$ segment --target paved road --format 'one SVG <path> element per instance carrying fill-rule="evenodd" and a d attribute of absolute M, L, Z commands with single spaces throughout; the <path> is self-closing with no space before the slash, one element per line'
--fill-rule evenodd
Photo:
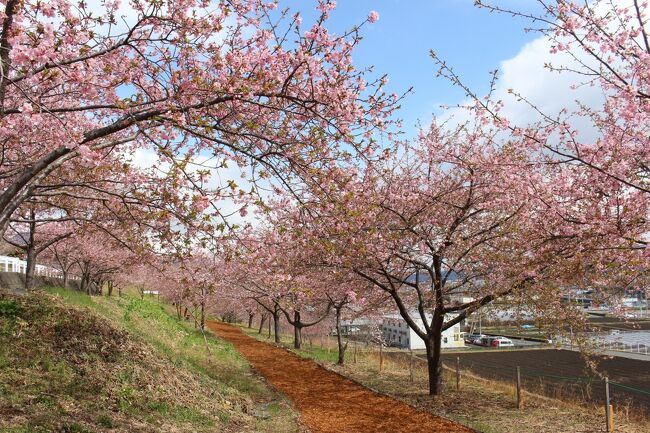
<path fill-rule="evenodd" d="M 528 348 L 539 346 L 544 346 L 547 344 L 536 341 L 531 341 L 509 337 L 507 337 L 511 339 L 515 347 Z M 488 347 L 471 344 L 466 343 L 465 348 L 468 349 L 482 349 L 497 350 L 499 349 Z"/>
<path fill-rule="evenodd" d="M 335 433 L 358 432 L 369 433 L 378 432 L 472 433 L 471 429 L 412 407 L 396 400 L 373 392 L 350 380 L 323 368 L 314 362 L 299 357 L 288 351 L 257 340 L 246 335 L 239 329 L 233 326 L 211 321 L 206 324 L 217 335 L 234 344 L 237 350 L 244 355 L 254 368 L 275 387 L 287 395 L 300 413 L 300 419 L 312 433 Z"/>

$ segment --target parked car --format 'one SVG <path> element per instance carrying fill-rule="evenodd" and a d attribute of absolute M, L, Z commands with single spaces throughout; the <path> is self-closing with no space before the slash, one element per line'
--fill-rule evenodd
<path fill-rule="evenodd" d="M 514 347 L 514 343 L 510 339 L 505 337 L 500 336 L 498 337 L 493 337 L 490 342 L 490 346 L 495 347 Z"/>
<path fill-rule="evenodd" d="M 482 346 L 488 347 L 491 346 L 492 341 L 494 338 L 495 337 L 486 336 L 482 336 L 475 344 Z"/>
<path fill-rule="evenodd" d="M 479 341 L 486 336 L 481 334 L 467 334 L 465 337 L 464 341 L 468 344 L 478 344 Z"/>

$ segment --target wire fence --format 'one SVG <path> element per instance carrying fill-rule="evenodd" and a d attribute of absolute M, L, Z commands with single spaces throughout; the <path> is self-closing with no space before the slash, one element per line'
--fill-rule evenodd
<path fill-rule="evenodd" d="M 609 379 L 604 377 L 577 376 L 557 374 L 527 366 L 515 366 L 492 363 L 465 358 L 458 356 L 456 360 L 447 358 L 445 367 L 452 371 L 458 370 L 459 375 L 470 373 L 476 377 L 508 383 L 517 387 L 518 402 L 520 390 L 566 401 L 588 403 L 602 406 L 608 408 L 608 424 L 616 412 L 646 418 L 650 412 L 650 389 L 644 387 Z M 558 351 L 531 351 L 535 352 L 560 352 Z"/>
<path fill-rule="evenodd" d="M 647 356 L 650 361 L 650 330 L 621 330 L 617 329 L 609 332 L 598 332 L 582 333 L 581 336 L 596 352 L 623 352 Z M 556 341 L 564 348 L 572 350 L 577 348 L 569 337 Z"/>
<path fill-rule="evenodd" d="M 562 372 L 561 367 L 572 363 L 575 370 L 585 367 L 576 363 L 581 359 L 578 353 L 565 350 L 544 349 L 513 351 L 497 353 L 493 351 L 456 353 L 443 355 L 443 366 L 448 374 L 447 386 L 454 386 L 454 381 L 462 382 L 461 378 L 469 375 L 475 379 L 501 383 L 509 387 L 514 387 L 517 396 L 517 406 L 519 407 L 520 394 L 529 393 L 574 403 L 591 404 L 610 408 L 609 420 L 613 418 L 615 412 L 628 417 L 647 419 L 650 414 L 650 388 L 646 384 L 648 377 L 645 361 L 625 359 L 618 359 L 627 374 L 614 374 L 615 381 L 605 377 L 567 374 L 554 372 L 553 357 L 557 358 L 558 363 L 557 370 Z M 410 371 L 411 378 L 426 376 L 426 359 L 424 355 L 400 351 L 381 351 L 375 346 L 361 352 L 371 356 L 380 371 L 390 369 L 394 371 Z M 520 356 L 508 362 L 490 362 L 473 359 L 472 355 L 499 355 L 510 358 L 518 354 Z M 526 363 L 517 364 L 523 357 L 527 357 Z M 609 363 L 607 369 L 613 371 Z M 630 368 L 636 368 L 636 372 L 632 372 Z M 638 380 L 633 376 L 638 374 Z"/>
<path fill-rule="evenodd" d="M 591 385 L 604 385 L 604 379 L 585 376 L 567 376 L 555 374 L 551 374 L 526 367 L 520 367 L 520 371 L 522 375 L 532 379 L 544 379 L 552 384 L 561 383 L 590 384 Z M 514 379 L 514 369 L 502 366 L 473 360 L 464 362 L 461 356 L 461 367 L 468 369 L 479 373 L 486 369 L 494 371 L 506 376 L 512 376 Z M 650 390 L 627 385 L 610 380 L 609 384 L 629 392 L 645 396 L 650 396 Z"/>

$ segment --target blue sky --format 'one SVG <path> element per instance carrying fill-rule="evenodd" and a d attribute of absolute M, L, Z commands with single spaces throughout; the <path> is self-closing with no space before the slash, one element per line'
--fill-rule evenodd
<path fill-rule="evenodd" d="M 461 91 L 452 87 L 444 78 L 436 78 L 437 69 L 428 52 L 432 49 L 448 62 L 470 87 L 481 93 L 487 91 L 490 71 L 499 67 L 501 61 L 515 57 L 526 43 L 536 38 L 538 34 L 524 32 L 525 22 L 505 15 L 490 13 L 486 10 L 475 7 L 472 0 L 338 0 L 327 26 L 330 30 L 338 33 L 364 20 L 372 9 L 380 14 L 379 22 L 363 27 L 364 39 L 356 51 L 354 62 L 359 67 L 374 65 L 376 74 L 388 73 L 389 79 L 388 90 L 399 94 L 413 85 L 414 91 L 406 100 L 399 116 L 404 120 L 404 129 L 409 137 L 414 134 L 417 120 L 427 123 L 440 104 L 453 104 L 465 99 Z M 314 8 L 315 2 L 302 0 L 280 0 L 280 8 L 288 7 L 301 12 L 307 25 L 316 15 Z M 498 0 L 499 5 L 512 4 L 515 8 L 530 7 L 536 2 L 531 0 Z"/>

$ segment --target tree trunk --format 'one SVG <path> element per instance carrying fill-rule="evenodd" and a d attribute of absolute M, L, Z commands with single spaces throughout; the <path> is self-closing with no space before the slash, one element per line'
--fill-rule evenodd
<path fill-rule="evenodd" d="M 205 303 L 203 300 L 200 304 L 200 330 L 202 330 L 202 332 L 205 328 Z"/>
<path fill-rule="evenodd" d="M 68 287 L 68 280 L 69 276 L 68 271 L 62 271 L 63 277 L 63 287 L 66 288 Z"/>
<path fill-rule="evenodd" d="M 427 340 L 425 341 L 429 383 L 429 395 L 439 395 L 442 391 L 443 386 L 442 379 L 441 349 L 442 323 L 442 318 L 435 321 Z"/>
<path fill-rule="evenodd" d="M 338 359 L 337 363 L 340 365 L 344 365 L 344 358 L 345 352 L 347 348 L 347 342 L 343 343 L 343 338 L 342 340 L 340 321 L 341 323 L 341 307 L 336 308 L 336 329 L 337 333 L 338 353 Z"/>
<path fill-rule="evenodd" d="M 294 330 L 294 348 L 299 349 L 301 348 L 302 338 L 301 332 L 303 327 L 301 320 L 301 316 L 299 311 L 294 310 L 294 324 L 293 322 Z"/>
<path fill-rule="evenodd" d="M 34 289 L 34 277 L 36 261 L 36 254 L 33 245 L 29 245 L 27 251 L 27 258 L 25 280 L 25 289 L 30 290 Z"/>
<path fill-rule="evenodd" d="M 35 217 L 36 218 L 34 209 L 30 207 L 29 214 L 30 221 L 29 224 L 29 230 L 28 241 L 26 247 L 26 251 L 27 255 L 26 259 L 25 288 L 27 290 L 32 290 L 34 287 L 34 277 L 36 262 L 36 257 L 37 255 L 34 243 L 36 227 Z"/>
<path fill-rule="evenodd" d="M 85 291 L 89 297 L 91 294 L 88 274 L 85 272 L 82 273 L 81 284 L 81 291 Z"/>
<path fill-rule="evenodd" d="M 252 326 L 254 315 L 253 313 L 249 313 L 248 326 L 248 328 L 252 328 Z"/>
<path fill-rule="evenodd" d="M 280 312 L 278 308 L 276 306 L 276 308 L 273 315 L 274 325 L 274 330 L 275 336 L 274 341 L 279 344 L 281 342 L 280 335 Z"/>
<path fill-rule="evenodd" d="M 294 348 L 299 349 L 301 348 L 302 338 L 301 334 L 302 328 L 302 326 L 298 324 L 294 324 Z"/>
<path fill-rule="evenodd" d="M 264 314 L 261 316 L 259 330 L 258 329 L 258 334 L 262 334 L 262 331 L 265 323 L 266 317 L 266 315 Z"/>

